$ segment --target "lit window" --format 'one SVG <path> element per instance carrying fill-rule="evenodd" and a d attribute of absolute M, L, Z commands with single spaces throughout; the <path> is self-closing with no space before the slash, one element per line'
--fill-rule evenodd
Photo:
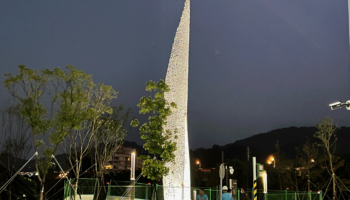
<path fill-rule="evenodd" d="M 113 165 L 107 165 L 106 164 L 105 169 L 113 169 Z"/>

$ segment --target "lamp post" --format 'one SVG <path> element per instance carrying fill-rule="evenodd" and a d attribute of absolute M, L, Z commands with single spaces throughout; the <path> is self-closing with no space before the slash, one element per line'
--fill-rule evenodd
<path fill-rule="evenodd" d="M 131 186 L 132 187 L 131 190 L 131 195 L 130 195 L 132 200 L 135 198 L 135 163 L 136 151 L 134 148 L 131 152 L 130 159 L 130 172 L 131 170 L 130 174 Z"/>
<path fill-rule="evenodd" d="M 131 171 L 130 176 L 130 180 L 135 180 L 135 160 L 136 152 L 134 149 L 131 153 L 130 162 L 130 169 Z"/>
<path fill-rule="evenodd" d="M 336 102 L 329 104 L 329 106 L 331 109 L 332 110 L 340 109 L 342 106 L 346 106 L 346 109 L 349 110 L 350 110 L 350 100 L 349 100 L 344 103 L 340 102 Z"/>
<path fill-rule="evenodd" d="M 264 196 L 264 200 L 267 200 L 267 173 L 265 170 L 263 173 L 263 187 L 264 191 L 263 189 Z"/>
<path fill-rule="evenodd" d="M 199 167 L 198 169 L 201 169 L 201 164 L 199 160 L 197 160 L 196 163 Z"/>
<path fill-rule="evenodd" d="M 276 166 L 274 157 L 271 156 L 267 163 L 270 164 L 272 164 L 273 161 L 273 168 L 277 167 Z"/>

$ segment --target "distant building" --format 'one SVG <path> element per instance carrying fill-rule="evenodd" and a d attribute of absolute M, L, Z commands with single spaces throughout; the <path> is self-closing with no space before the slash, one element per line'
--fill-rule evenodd
<path fill-rule="evenodd" d="M 119 148 L 118 149 L 114 154 L 111 161 L 109 161 L 109 165 L 105 166 L 106 169 L 109 169 L 115 171 L 119 171 L 130 170 L 131 160 L 130 162 L 130 157 L 133 150 L 133 148 L 129 147 L 123 147 L 123 146 Z M 135 170 L 141 170 L 142 168 L 142 163 L 143 161 L 138 157 L 136 157 L 135 162 Z"/>

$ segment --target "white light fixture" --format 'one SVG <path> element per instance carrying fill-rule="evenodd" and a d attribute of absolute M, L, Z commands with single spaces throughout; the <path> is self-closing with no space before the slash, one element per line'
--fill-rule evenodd
<path fill-rule="evenodd" d="M 234 170 L 232 166 L 229 166 L 229 171 L 231 175 L 234 173 Z"/>
<path fill-rule="evenodd" d="M 134 150 L 131 154 L 131 160 L 130 158 L 131 165 L 130 169 L 131 171 L 130 176 L 130 180 L 135 180 L 135 155 L 136 157 L 135 153 L 136 154 Z"/>
<path fill-rule="evenodd" d="M 346 103 L 338 102 L 340 101 L 329 104 L 329 106 L 331 109 L 332 110 L 340 109 L 342 106 L 346 106 L 346 109 L 349 110 L 350 110 L 350 100 L 346 101 Z"/>
<path fill-rule="evenodd" d="M 267 173 L 268 172 L 264 171 L 263 176 L 263 181 L 264 189 L 263 193 L 265 193 L 266 195 L 267 191 Z"/>

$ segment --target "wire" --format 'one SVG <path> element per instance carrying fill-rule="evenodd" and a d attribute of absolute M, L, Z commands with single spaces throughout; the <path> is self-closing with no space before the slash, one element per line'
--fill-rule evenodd
<path fill-rule="evenodd" d="M 83 173 L 79 175 L 79 177 L 84 174 L 90 169 L 97 164 L 94 164 L 86 170 L 85 169 L 85 173 L 84 171 Z M 49 199 L 54 196 L 59 192 L 64 189 L 64 187 L 62 188 L 48 198 Z"/>
<path fill-rule="evenodd" d="M 33 187 L 29 185 L 25 182 L 23 182 L 25 181 L 21 178 L 18 179 L 27 186 L 27 187 L 32 189 L 33 190 Z M 5 172 L 0 175 L 0 177 L 8 171 L 9 171 L 8 168 Z M 5 164 L 0 161 L 0 163 L 6 167 Z M 18 180 L 14 179 L 14 181 L 20 182 Z M 26 189 L 28 189 L 22 186 L 20 187 L 22 187 Z M 31 192 L 35 193 L 33 191 Z"/>
<path fill-rule="evenodd" d="M 142 174 L 141 172 L 139 175 L 129 188 L 126 190 L 122 196 L 123 197 L 124 197 L 131 191 L 132 187 L 134 187 L 136 183 L 140 178 Z"/>
<path fill-rule="evenodd" d="M 60 180 L 56 182 L 57 183 L 53 185 L 45 194 L 47 195 L 48 193 L 49 192 L 62 180 L 64 179 L 60 179 Z M 76 164 L 68 171 L 69 172 L 74 168 Z"/>
<path fill-rule="evenodd" d="M 319 190 L 323 190 L 319 188 L 314 184 L 314 183 L 310 181 L 310 183 L 314 186 Z M 325 191 L 324 195 L 328 197 L 330 199 L 331 199 L 326 193 Z"/>
<path fill-rule="evenodd" d="M 340 182 L 340 184 L 341 182 L 343 186 L 350 192 L 350 191 L 344 184 L 337 176 L 335 176 Z"/>
<path fill-rule="evenodd" d="M 54 186 L 55 187 L 62 179 L 60 179 L 57 183 L 50 188 L 45 194 L 47 194 L 50 190 L 51 192 L 51 188 L 52 190 Z M 69 172 L 78 164 L 76 163 L 75 162 L 74 166 L 73 166 L 67 171 Z M 84 158 L 86 155 L 83 156 L 83 157 Z M 94 163 L 93 167 L 95 165 Z M 89 169 L 90 169 L 90 168 L 89 167 Z"/>
<path fill-rule="evenodd" d="M 120 190 L 123 192 L 123 191 L 118 183 L 114 180 L 111 180 L 115 182 L 119 189 Z"/>
<path fill-rule="evenodd" d="M 328 188 L 333 178 L 333 176 L 330 180 L 328 185 L 325 191 L 325 195 L 328 190 Z M 322 198 L 324 199 L 324 198 L 326 195 Z"/>
<path fill-rule="evenodd" d="M 57 160 L 54 155 L 50 156 L 55 160 L 61 170 L 62 173 L 64 173 L 64 171 L 61 166 Z M 70 181 L 67 176 L 65 176 L 68 181 L 69 182 L 71 186 L 73 186 L 73 185 Z M 75 187 L 72 187 L 73 189 L 77 194 L 77 191 L 73 188 Z M 81 197 L 80 198 L 81 200 Z"/>
<path fill-rule="evenodd" d="M 38 155 L 38 152 L 35 152 L 33 156 L 17 171 L 4 185 L 0 188 L 0 194 L 8 185 L 18 174 L 19 173 L 20 173 L 25 166 L 34 158 L 34 156 Z"/>
<path fill-rule="evenodd" d="M 346 199 L 344 196 L 342 191 L 339 185 L 340 184 L 336 184 L 339 189 L 339 193 L 343 196 L 344 199 Z M 340 196 L 340 195 L 339 194 L 339 196 Z M 340 198 L 339 197 L 339 199 L 340 199 Z"/>
<path fill-rule="evenodd" d="M 34 196 L 35 196 L 35 192 L 29 188 L 26 187 L 22 185 L 18 184 L 20 186 L 25 190 L 26 190 L 26 192 L 30 193 Z M 19 184 L 20 182 L 19 181 L 15 179 L 14 181 L 16 182 L 16 180 Z"/>

